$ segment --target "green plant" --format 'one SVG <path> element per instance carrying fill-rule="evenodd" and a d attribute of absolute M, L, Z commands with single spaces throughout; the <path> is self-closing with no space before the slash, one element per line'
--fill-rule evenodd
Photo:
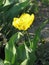
<path fill-rule="evenodd" d="M 31 13 L 37 14 L 39 10 L 38 3 L 38 1 L 34 0 L 0 0 L 0 29 L 1 33 L 5 36 L 6 39 L 7 37 L 7 44 L 5 46 L 5 57 L 4 61 L 2 60 L 0 60 L 0 63 L 3 65 L 34 65 L 35 62 L 37 58 L 35 53 L 38 47 L 38 45 L 37 44 L 40 38 L 40 33 L 41 29 L 45 26 L 45 24 L 49 21 L 47 20 L 41 24 L 42 25 L 38 28 L 39 29 L 35 31 L 35 37 L 34 35 L 33 39 L 31 39 L 29 33 L 26 31 L 21 32 L 23 31 L 19 32 L 17 31 L 19 30 L 13 29 L 15 28 L 11 25 L 12 23 L 13 18 L 17 16 L 18 17 L 23 13 L 28 13 L 33 14 Z M 49 1 L 47 0 L 42 0 L 43 3 L 47 4 L 48 3 L 49 5 Z M 2 41 L 0 41 L 0 48 L 2 44 Z M 22 40 L 20 39 L 23 38 Z"/>
<path fill-rule="evenodd" d="M 28 32 L 27 31 L 23 32 L 18 32 L 13 35 L 10 39 L 6 45 L 5 50 L 5 57 L 4 64 L 7 65 L 7 64 L 10 65 L 34 65 L 35 62 L 37 58 L 35 52 L 37 50 L 38 46 L 37 44 L 40 38 L 40 32 L 41 30 L 45 25 L 48 21 L 47 19 L 46 21 L 42 23 L 42 24 L 35 33 L 35 35 L 33 39 L 32 38 L 32 42 L 30 38 L 30 42 L 28 42 L 27 43 L 25 39 L 23 42 L 24 43 L 20 43 L 22 44 L 17 47 L 16 45 L 20 38 L 23 37 L 24 37 L 25 33 L 27 36 Z M 29 41 L 29 39 L 27 40 Z"/>
<path fill-rule="evenodd" d="M 7 37 L 8 40 L 12 36 L 12 34 L 14 34 L 16 31 L 12 33 L 11 32 L 16 29 L 13 29 L 13 27 L 11 26 L 11 21 L 12 21 L 13 17 L 19 16 L 21 13 L 30 4 L 30 1 L 27 0 L 23 2 L 16 0 L 15 1 L 11 0 L 11 1 L 7 0 L 4 2 L 4 0 L 3 0 L 3 2 L 1 1 L 1 4 L 0 4 L 0 29 L 2 33 Z M 4 2 L 4 3 L 3 2 Z"/>
<path fill-rule="evenodd" d="M 33 13 L 37 13 L 38 11 L 38 4 L 36 0 L 31 1 L 33 0 L 0 0 L 0 29 L 1 33 L 3 33 L 7 39 L 8 41 L 10 37 L 16 32 L 18 31 L 11 26 L 11 21 L 12 23 L 13 18 L 17 16 L 17 18 L 20 14 L 21 16 L 21 13 L 27 12 L 31 14 L 31 13 L 35 12 Z M 13 31 L 14 31 L 14 32 L 13 33 Z"/>

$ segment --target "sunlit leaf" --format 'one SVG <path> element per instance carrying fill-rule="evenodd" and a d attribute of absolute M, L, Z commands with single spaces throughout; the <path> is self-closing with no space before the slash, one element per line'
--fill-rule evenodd
<path fill-rule="evenodd" d="M 9 62 L 9 63 L 13 64 L 15 60 L 16 51 L 15 44 L 14 44 L 16 40 L 17 36 L 17 33 L 11 37 L 9 41 L 6 45 L 5 50 L 5 61 Z"/>
<path fill-rule="evenodd" d="M 27 65 L 28 59 L 26 59 L 19 65 Z"/>

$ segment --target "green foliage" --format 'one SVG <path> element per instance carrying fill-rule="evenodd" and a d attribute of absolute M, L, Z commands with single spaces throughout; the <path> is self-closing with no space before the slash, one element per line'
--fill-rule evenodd
<path fill-rule="evenodd" d="M 12 35 L 13 34 L 16 32 L 15 29 L 13 29 L 12 25 L 11 27 L 12 24 L 11 23 L 13 19 L 13 17 L 15 17 L 19 15 L 22 11 L 23 10 L 29 5 L 30 1 L 26 0 L 26 1 L 19 3 L 21 2 L 16 0 L 14 1 L 15 0 L 8 1 L 10 0 L 6 0 L 4 4 L 0 7 L 0 28 L 2 33 L 6 35 L 5 36 L 9 39 Z M 3 2 L 2 1 L 2 3 L 3 3 Z M 14 32 L 13 33 L 13 31 L 14 31 Z"/>
<path fill-rule="evenodd" d="M 27 63 L 28 59 L 26 59 L 19 65 L 27 65 Z"/>
<path fill-rule="evenodd" d="M 27 46 L 25 41 L 19 46 L 18 47 L 14 44 L 17 43 L 17 41 L 19 41 L 19 39 L 22 35 L 24 36 L 22 33 L 21 34 L 20 33 L 16 33 L 10 38 L 9 42 L 6 44 L 6 47 L 5 47 L 5 61 L 4 61 L 4 64 L 6 65 L 8 63 L 9 65 L 34 65 L 35 62 L 37 58 L 35 54 L 35 51 L 37 50 L 37 47 L 38 45 L 37 44 L 40 38 L 40 32 L 41 30 L 45 25 L 49 21 L 47 20 L 45 22 L 42 23 L 42 25 L 38 28 L 38 30 L 35 32 L 35 35 L 33 39 L 32 42 L 30 41 L 31 42 L 31 46 L 29 47 Z M 20 36 L 18 36 L 20 34 Z M 29 41 L 29 40 L 28 40 Z M 30 44 L 30 43 L 29 43 Z"/>
<path fill-rule="evenodd" d="M 35 30 L 35 35 L 33 41 L 33 49 L 36 50 L 38 41 L 40 40 L 40 32 L 45 25 L 48 21 L 47 19 L 46 21 L 41 24 L 41 25 L 37 30 L 36 32 Z"/>
<path fill-rule="evenodd" d="M 31 14 L 32 13 L 38 14 L 39 10 L 38 1 L 34 0 L 0 0 L 0 29 L 1 33 L 3 33 L 7 39 L 7 43 L 5 47 L 5 60 L 4 61 L 0 60 L 0 65 L 34 65 L 34 64 L 37 59 L 37 57 L 35 53 L 36 52 L 38 47 L 37 43 L 39 42 L 40 37 L 40 33 L 42 29 L 46 24 L 48 21 L 49 20 L 47 20 L 41 24 L 41 26 L 35 31 L 35 35 L 33 39 L 32 40 L 27 37 L 28 40 L 26 41 L 27 40 L 23 40 L 23 42 L 20 42 L 22 43 L 18 46 L 16 46 L 19 42 L 21 38 L 25 37 L 25 34 L 28 36 L 24 31 L 24 35 L 21 31 L 21 33 L 17 31 L 19 30 L 14 29 L 12 26 L 12 22 L 13 18 L 17 16 L 18 18 L 22 13 L 26 12 Z M 49 0 L 41 0 L 42 2 L 43 3 L 47 5 L 48 4 L 49 6 Z M 45 61 L 45 65 L 49 63 L 49 62 L 46 63 Z M 1 47 L 1 43 L 0 41 L 0 45 Z"/>
<path fill-rule="evenodd" d="M 12 65 L 13 64 L 15 59 L 16 49 L 14 44 L 15 42 L 16 36 L 18 34 L 15 34 L 15 36 L 12 37 L 8 43 L 5 48 L 5 63 L 6 61 L 10 63 L 10 61 Z"/>

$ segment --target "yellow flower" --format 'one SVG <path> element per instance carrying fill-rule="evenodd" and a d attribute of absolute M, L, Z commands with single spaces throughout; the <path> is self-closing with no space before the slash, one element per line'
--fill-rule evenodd
<path fill-rule="evenodd" d="M 32 15 L 25 13 L 23 14 L 18 18 L 14 18 L 13 22 L 12 23 L 12 24 L 14 27 L 19 29 L 20 30 L 26 30 L 30 27 L 34 20 L 34 14 L 30 14 Z"/>

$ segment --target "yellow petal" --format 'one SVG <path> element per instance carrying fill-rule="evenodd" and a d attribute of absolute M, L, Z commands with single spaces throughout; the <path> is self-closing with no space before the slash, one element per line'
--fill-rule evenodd
<path fill-rule="evenodd" d="M 30 27 L 34 20 L 34 14 L 30 14 L 32 15 L 25 13 L 23 14 L 18 18 L 14 18 L 12 25 L 16 28 L 18 28 L 20 30 L 26 30 Z"/>

